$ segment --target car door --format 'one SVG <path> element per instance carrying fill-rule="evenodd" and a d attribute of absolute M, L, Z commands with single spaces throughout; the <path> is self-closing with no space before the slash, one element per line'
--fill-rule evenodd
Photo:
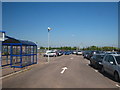
<path fill-rule="evenodd" d="M 109 61 L 109 55 L 106 55 L 103 61 L 104 70 L 107 72 L 110 72 L 108 71 Z"/>
<path fill-rule="evenodd" d="M 111 55 L 110 54 L 109 58 L 108 71 L 111 75 L 114 74 L 115 67 L 116 65 L 114 57 Z M 113 62 L 113 64 L 109 63 L 112 62 Z"/>

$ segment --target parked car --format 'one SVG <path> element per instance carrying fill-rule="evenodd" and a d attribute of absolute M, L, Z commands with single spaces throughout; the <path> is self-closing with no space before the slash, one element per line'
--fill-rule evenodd
<path fill-rule="evenodd" d="M 77 50 L 76 55 L 82 55 L 82 51 L 78 51 Z"/>
<path fill-rule="evenodd" d="M 72 54 L 76 54 L 77 52 L 78 51 L 73 51 Z"/>
<path fill-rule="evenodd" d="M 66 51 L 65 50 L 64 55 L 70 55 L 71 53 L 72 52 Z"/>
<path fill-rule="evenodd" d="M 61 51 L 57 51 L 57 56 L 59 56 L 63 55 L 63 52 Z"/>
<path fill-rule="evenodd" d="M 120 52 L 111 52 L 114 54 L 120 54 Z"/>
<path fill-rule="evenodd" d="M 89 51 L 89 52 L 86 58 L 90 60 L 91 57 L 95 54 L 99 54 L 101 52 L 97 51 Z"/>
<path fill-rule="evenodd" d="M 86 58 L 87 58 L 87 57 L 89 53 L 89 51 L 84 51 L 83 53 L 83 57 Z"/>
<path fill-rule="evenodd" d="M 103 66 L 101 71 L 104 72 L 106 72 L 113 76 L 114 76 L 114 77 L 116 81 L 120 81 L 120 54 L 109 54 L 105 56 L 102 63 Z"/>
<path fill-rule="evenodd" d="M 56 57 L 57 55 L 58 54 L 54 51 L 46 51 L 46 54 L 45 52 L 44 57 L 48 57 L 48 56 L 52 57 Z"/>
<path fill-rule="evenodd" d="M 92 56 L 90 60 L 90 65 L 96 67 L 94 68 L 101 69 L 102 67 L 102 61 L 105 55 L 106 54 L 96 54 Z"/>

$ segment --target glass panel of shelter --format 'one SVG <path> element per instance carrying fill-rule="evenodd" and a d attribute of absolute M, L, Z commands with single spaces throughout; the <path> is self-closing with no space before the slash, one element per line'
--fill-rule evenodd
<path fill-rule="evenodd" d="M 5 45 L 3 46 L 2 47 L 2 66 L 7 65 L 11 64 L 10 63 L 10 46 Z"/>
<path fill-rule="evenodd" d="M 12 45 L 14 46 L 8 45 L 3 45 L 2 52 L 2 65 L 9 65 L 7 64 L 11 65 L 10 64 L 13 66 L 22 66 L 31 64 L 36 63 L 36 56 L 37 58 L 36 51 L 36 46 L 24 46 Z M 21 52 L 22 49 L 22 54 Z"/>

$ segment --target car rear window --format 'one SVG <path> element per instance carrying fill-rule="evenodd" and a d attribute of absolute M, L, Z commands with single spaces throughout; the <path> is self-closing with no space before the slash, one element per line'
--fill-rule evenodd
<path fill-rule="evenodd" d="M 97 55 L 97 58 L 102 59 L 103 59 L 104 55 Z"/>
<path fill-rule="evenodd" d="M 117 63 L 120 64 L 120 56 L 115 56 Z"/>

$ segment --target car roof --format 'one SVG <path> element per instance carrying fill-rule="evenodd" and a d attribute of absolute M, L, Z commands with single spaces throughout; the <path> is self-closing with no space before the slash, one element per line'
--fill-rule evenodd
<path fill-rule="evenodd" d="M 101 54 L 93 54 L 96 55 L 106 55 L 103 53 L 99 53 Z"/>
<path fill-rule="evenodd" d="M 109 55 L 116 56 L 120 56 L 120 54 L 107 54 Z"/>

